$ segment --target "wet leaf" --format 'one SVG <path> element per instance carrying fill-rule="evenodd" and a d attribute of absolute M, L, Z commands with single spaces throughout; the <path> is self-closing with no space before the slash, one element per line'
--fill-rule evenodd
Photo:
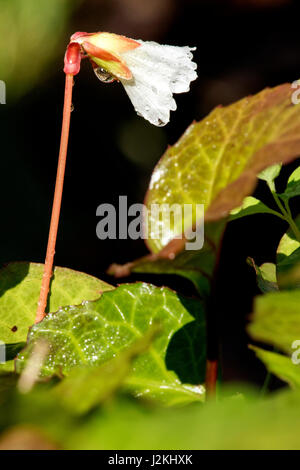
<path fill-rule="evenodd" d="M 135 361 L 132 374 L 126 379 L 126 388 L 136 394 L 158 400 L 169 405 L 179 403 L 203 400 L 203 387 L 197 386 L 204 381 L 205 367 L 205 333 L 203 309 L 199 301 L 184 298 L 165 288 L 159 288 L 143 283 L 124 284 L 112 291 L 104 293 L 98 301 L 86 302 L 79 306 L 64 307 L 54 314 L 48 314 L 42 322 L 32 327 L 30 331 L 28 347 L 18 356 L 17 371 L 21 370 L 37 342 L 42 339 L 50 343 L 50 352 L 43 365 L 41 375 L 46 376 L 57 374 L 68 375 L 73 368 L 81 365 L 88 366 L 103 364 L 120 354 L 148 332 L 153 322 L 159 322 L 161 330 L 148 352 L 141 355 Z M 179 380 L 184 370 L 190 385 L 185 385 Z"/>
<path fill-rule="evenodd" d="M 229 106 L 216 108 L 201 122 L 192 124 L 176 144 L 168 149 L 154 170 L 146 198 L 146 204 L 149 212 L 148 221 L 154 228 L 149 230 L 148 246 L 152 252 L 158 252 L 171 240 L 182 231 L 181 219 L 166 229 L 158 240 L 151 239 L 151 234 L 160 234 L 157 224 L 162 230 L 164 222 L 157 223 L 154 204 L 180 204 L 205 204 L 205 220 L 216 220 L 225 216 L 233 209 L 241 205 L 245 197 L 251 193 L 255 185 L 258 173 L 274 163 L 290 161 L 300 154 L 300 108 L 291 104 L 292 89 L 289 83 L 270 89 L 266 89 L 256 95 L 245 98 Z M 187 217 L 187 223 L 191 226 L 191 220 Z"/>
<path fill-rule="evenodd" d="M 216 108 L 201 122 L 192 124 L 174 146 L 169 147 L 154 170 L 145 201 L 148 211 L 145 224 L 149 236 L 147 244 L 152 254 L 147 257 L 122 266 L 112 265 L 109 272 L 119 277 L 129 274 L 131 270 L 137 272 L 170 273 L 183 275 L 194 282 L 201 295 L 206 296 L 210 288 L 210 283 L 219 253 L 222 237 L 226 224 L 225 217 L 234 209 L 241 206 L 244 200 L 254 189 L 258 174 L 267 167 L 264 178 L 274 179 L 279 170 L 280 166 L 269 168 L 273 163 L 290 161 L 300 153 L 300 108 L 291 104 L 291 96 L 292 90 L 290 84 L 285 84 L 272 89 L 266 89 L 256 95 L 241 100 L 229 106 Z M 206 224 L 204 228 L 205 238 L 204 247 L 200 250 L 193 250 L 189 253 L 180 254 L 186 247 L 186 238 L 181 236 L 183 227 L 187 236 L 203 220 L 196 217 L 196 204 L 204 204 Z M 171 219 L 171 223 L 166 219 L 157 216 L 157 205 L 166 205 L 184 208 L 184 204 L 190 204 L 194 212 L 185 216 Z M 272 210 L 261 205 L 256 208 L 265 212 L 275 214 Z M 254 203 L 248 210 L 256 209 Z"/>
<path fill-rule="evenodd" d="M 85 366 L 72 369 L 67 377 L 63 380 L 54 388 L 53 392 L 56 398 L 73 414 L 83 414 L 109 398 L 121 387 L 132 368 L 132 363 L 137 356 L 147 351 L 159 331 L 159 325 L 154 325 L 149 330 L 145 336 L 138 340 L 131 346 L 123 351 L 114 358 L 99 366 L 89 367 Z"/>
<path fill-rule="evenodd" d="M 34 323 L 43 272 L 43 265 L 32 263 L 12 263 L 0 270 L 0 340 L 7 344 L 13 344 L 26 341 L 29 327 Z M 56 267 L 54 271 L 54 276 L 51 286 L 51 292 L 49 306 L 50 311 L 55 311 L 61 306 L 73 304 L 79 304 L 83 299 L 92 300 L 97 299 L 103 291 L 114 288 L 107 284 L 91 276 L 65 268 Z M 13 364 L 11 362 L 0 366 L 2 369 L 13 369 Z"/>

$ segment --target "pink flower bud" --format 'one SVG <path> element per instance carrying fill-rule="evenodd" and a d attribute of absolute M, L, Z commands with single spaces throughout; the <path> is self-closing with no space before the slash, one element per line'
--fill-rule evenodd
<path fill-rule="evenodd" d="M 68 45 L 65 55 L 64 62 L 64 72 L 67 74 L 74 75 L 78 74 L 80 70 L 81 56 L 81 51 L 80 46 L 78 43 L 72 42 Z"/>

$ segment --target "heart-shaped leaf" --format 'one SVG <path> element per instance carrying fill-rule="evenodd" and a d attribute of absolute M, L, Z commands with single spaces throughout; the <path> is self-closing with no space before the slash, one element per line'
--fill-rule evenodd
<path fill-rule="evenodd" d="M 84 302 L 81 306 L 65 307 L 54 313 L 48 314 L 41 323 L 34 325 L 30 330 L 28 347 L 17 357 L 17 371 L 22 370 L 36 343 L 43 340 L 49 343 L 50 352 L 43 365 L 40 375 L 45 376 L 56 374 L 68 375 L 73 368 L 80 365 L 100 365 L 110 360 L 144 336 L 155 321 L 161 325 L 161 330 L 148 352 L 138 357 L 134 363 L 133 372 L 126 381 L 127 389 L 136 394 L 145 396 L 170 404 L 203 400 L 203 387 L 199 385 L 204 381 L 205 365 L 205 333 L 203 308 L 198 301 L 184 298 L 165 288 L 159 288 L 143 283 L 136 284 L 124 284 L 110 292 L 105 292 L 100 299 L 93 302 Z M 179 380 L 182 376 L 185 381 L 196 385 L 185 385 Z"/>
<path fill-rule="evenodd" d="M 25 342 L 27 337 L 29 327 L 34 323 L 39 294 L 43 272 L 43 264 L 38 264 L 21 262 L 23 263 L 12 263 L 0 270 L 0 340 L 7 345 L 12 344 Z M 113 287 L 91 276 L 65 268 L 56 267 L 54 271 L 54 276 L 51 285 L 51 294 L 49 300 L 49 307 L 51 311 L 56 311 L 59 307 L 70 304 L 75 305 L 81 303 L 84 299 L 92 300 L 96 299 L 100 296 L 102 292 L 112 289 Z M 13 364 L 10 362 L 0 366 L 3 370 L 3 368 L 12 370 Z"/>

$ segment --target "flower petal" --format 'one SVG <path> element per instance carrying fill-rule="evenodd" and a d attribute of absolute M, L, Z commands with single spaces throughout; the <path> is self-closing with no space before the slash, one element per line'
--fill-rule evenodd
<path fill-rule="evenodd" d="M 92 61 L 98 65 L 98 66 L 103 68 L 120 79 L 129 80 L 132 78 L 132 74 L 130 70 L 124 61 L 118 55 L 114 54 L 107 50 L 98 47 L 88 41 L 83 41 L 82 46 L 86 53 L 90 56 Z"/>
<path fill-rule="evenodd" d="M 128 95 L 132 102 L 137 113 L 155 125 L 162 126 L 168 123 L 170 118 L 170 110 L 176 110 L 176 104 L 172 93 L 181 93 L 189 90 L 190 82 L 198 77 L 196 71 L 197 66 L 192 60 L 192 52 L 193 48 L 164 45 L 160 45 L 154 42 L 144 42 L 139 40 L 141 47 L 123 53 L 122 57 L 125 61 L 133 76 L 132 80 L 127 81 L 120 79 Z"/>

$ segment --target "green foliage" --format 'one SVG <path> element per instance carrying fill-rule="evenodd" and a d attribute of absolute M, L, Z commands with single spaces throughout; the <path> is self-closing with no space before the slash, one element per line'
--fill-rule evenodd
<path fill-rule="evenodd" d="M 1 341 L 12 346 L 7 346 L 8 352 L 12 350 L 14 344 L 18 343 L 22 343 L 26 341 L 29 327 L 34 323 L 39 296 L 40 287 L 43 273 L 43 265 L 34 263 L 27 263 L 12 263 L 3 268 L 0 272 L 0 309 L 1 313 L 0 322 L 0 337 Z M 54 276 L 51 285 L 51 293 L 48 306 L 49 310 L 54 312 L 59 308 L 66 305 L 75 305 L 81 303 L 84 299 L 89 300 L 97 299 L 104 291 L 112 289 L 109 285 L 89 275 L 77 272 L 70 269 L 56 267 L 54 271 Z M 10 362 L 3 367 L 10 370 L 14 367 Z"/>
<path fill-rule="evenodd" d="M 120 395 L 109 402 L 100 404 L 93 412 L 78 417 L 70 412 L 71 407 L 65 408 L 55 396 L 44 388 L 39 388 L 26 395 L 21 395 L 16 391 L 6 395 L 5 406 L 0 416 L 0 429 L 9 428 L 16 432 L 25 425 L 36 430 L 48 440 L 55 442 L 59 448 L 74 449 L 116 449 L 120 450 L 145 449 L 272 449 L 300 449 L 298 425 L 300 417 L 299 392 L 283 392 L 264 400 L 259 400 L 256 393 L 239 385 L 235 389 L 231 388 L 225 393 L 230 397 L 217 402 L 209 402 L 205 405 L 195 404 L 176 409 L 169 409 L 151 406 L 137 400 L 132 400 Z M 18 410 L 18 414 L 9 412 L 13 409 Z M 243 397 L 237 391 L 243 392 Z"/>
<path fill-rule="evenodd" d="M 117 390 L 129 374 L 133 360 L 140 354 L 144 353 L 150 346 L 153 340 L 159 331 L 159 325 L 154 325 L 145 336 L 138 340 L 130 347 L 122 352 L 112 359 L 99 366 L 91 366 L 89 367 L 83 366 L 72 369 L 67 378 L 61 381 L 53 390 L 54 395 L 69 409 L 71 414 L 83 414 L 90 410 L 98 404 L 111 397 L 115 390 Z"/>
<path fill-rule="evenodd" d="M 277 215 L 278 213 L 267 206 L 259 200 L 251 196 L 245 198 L 241 206 L 231 211 L 230 216 L 230 221 L 238 219 L 249 215 L 262 214 L 268 214 Z"/>
<path fill-rule="evenodd" d="M 300 148 L 296 150 L 292 144 L 300 117 L 297 106 L 290 107 L 291 91 L 289 85 L 283 85 L 272 89 L 267 89 L 251 97 L 246 98 L 226 107 L 218 107 L 199 123 L 192 124 L 176 144 L 168 149 L 154 170 L 146 198 L 150 225 L 148 245 L 153 252 L 159 251 L 170 240 L 182 232 L 182 224 L 172 226 L 167 238 L 162 239 L 161 226 L 153 215 L 151 204 L 205 204 L 205 216 L 207 220 L 220 219 L 242 203 L 244 197 L 252 192 L 258 173 L 273 163 L 282 162 L 292 154 L 296 156 Z M 282 147 L 281 136 L 285 134 L 285 152 L 281 151 Z M 264 122 L 264 132 L 261 132 L 261 122 Z M 192 226 L 195 219 L 186 221 Z M 274 120 L 275 113 L 278 118 Z"/>
<path fill-rule="evenodd" d="M 193 282 L 200 300 L 187 298 L 165 287 L 160 288 L 145 283 L 123 284 L 115 288 L 91 276 L 63 268 L 55 268 L 48 305 L 48 314 L 42 322 L 33 326 L 44 266 L 32 263 L 12 263 L 0 271 L 0 339 L 6 344 L 7 362 L 0 366 L 0 432 L 0 449 L 16 441 L 16 436 L 28 434 L 39 445 L 39 436 L 44 436 L 44 444 L 74 449 L 300 449 L 298 428 L 299 412 L 300 366 L 291 360 L 295 351 L 296 340 L 300 339 L 300 225 L 293 217 L 289 204 L 290 198 L 300 195 L 299 168 L 289 177 L 285 192 L 277 195 L 275 181 L 283 164 L 300 154 L 300 107 L 290 105 L 291 87 L 287 84 L 257 94 L 226 107 L 217 107 L 207 118 L 190 126 L 177 144 L 169 148 L 154 170 L 146 198 L 149 214 L 146 223 L 152 223 L 147 243 L 151 251 L 149 255 L 123 266 L 112 265 L 109 271 L 119 278 L 132 272 L 181 275 Z M 219 402 L 204 402 L 207 334 L 206 319 L 219 292 L 212 289 L 227 221 L 255 214 L 274 215 L 286 221 L 290 227 L 279 243 L 276 264 L 267 262 L 258 267 L 253 259 L 247 260 L 255 269 L 258 287 L 264 293 L 256 299 L 248 331 L 253 340 L 278 348 L 277 352 L 251 346 L 266 368 L 296 390 L 284 391 L 261 400 L 257 392 L 237 385 L 226 393 L 221 389 Z M 154 217 L 152 204 L 205 204 L 205 239 L 202 249 L 187 251 L 185 242 L 201 218 L 189 213 L 183 221 L 174 219 L 170 227 Z M 251 196 L 258 177 L 268 184 L 278 211 Z M 31 70 L 19 92 L 25 91 L 44 63 L 36 60 L 40 64 Z M 20 18 L 31 10 L 31 1 L 20 10 Z M 56 15 L 51 5 L 45 9 L 48 18 Z M 45 25 L 45 38 L 54 32 Z M 35 47 L 30 44 L 29 51 L 34 54 Z M 61 2 L 60 8 L 65 8 L 68 2 Z M 24 48 L 28 47 L 25 33 Z M 4 16 L 9 10 L 7 1 Z"/>
<path fill-rule="evenodd" d="M 202 449 L 300 449 L 300 442 L 298 428 L 298 423 L 300 418 L 299 399 L 299 394 L 281 394 L 267 401 L 260 402 L 238 398 L 232 398 L 220 403 L 209 403 L 204 406 L 190 406 L 180 410 L 173 411 L 151 410 L 140 408 L 131 403 L 121 402 L 112 408 L 94 416 L 90 422 L 79 430 L 77 434 L 69 436 L 68 448 L 98 449 Z M 134 422 L 134 426 L 127 425 Z"/>
<path fill-rule="evenodd" d="M 226 216 L 231 212 L 231 220 L 255 213 L 266 213 L 276 215 L 283 219 L 285 216 L 253 198 L 244 199 L 253 191 L 258 176 L 272 183 L 281 170 L 281 164 L 269 166 L 297 154 L 293 142 L 295 138 L 298 119 L 298 108 L 290 106 L 291 91 L 289 86 L 284 85 L 271 89 L 267 89 L 251 97 L 246 98 L 226 107 L 218 107 L 206 118 L 198 123 L 193 123 L 174 146 L 169 147 L 154 170 L 146 197 L 148 216 L 145 223 L 148 228 L 149 237 L 147 244 L 153 254 L 123 266 L 111 265 L 109 272 L 119 278 L 132 272 L 163 273 L 181 275 L 192 281 L 202 297 L 207 298 L 210 292 L 216 264 L 219 257 L 222 239 L 226 224 Z M 178 225 L 165 223 L 164 218 L 158 219 L 152 207 L 158 204 L 194 204 L 205 204 L 205 241 L 202 250 L 184 251 L 186 240 L 173 238 L 182 234 L 183 227 L 180 218 Z M 185 235 L 195 228 L 196 220 L 194 210 L 193 217 L 184 218 Z M 286 139 L 284 146 L 281 137 L 284 133 Z M 260 132 L 262 121 L 264 125 L 264 132 Z M 279 116 L 274 122 L 274 115 Z"/>
<path fill-rule="evenodd" d="M 205 344 L 204 315 L 202 307 L 198 301 L 184 298 L 165 288 L 159 288 L 143 283 L 124 284 L 110 292 L 104 293 L 99 300 L 91 302 L 85 301 L 82 305 L 65 307 L 52 314 L 48 314 L 44 320 L 30 329 L 28 346 L 18 357 L 16 370 L 20 371 L 34 350 L 35 345 L 42 340 L 48 343 L 50 351 L 41 369 L 41 376 L 50 376 L 54 374 L 68 375 L 76 366 L 90 366 L 103 364 L 115 357 L 147 333 L 152 324 L 157 323 L 161 326 L 161 331 L 148 351 L 136 359 L 132 373 L 126 380 L 127 388 L 135 394 L 146 396 L 163 402 L 169 405 L 203 399 L 203 387 L 182 384 L 178 377 L 183 377 L 187 383 L 199 384 L 203 382 L 205 371 Z"/>

